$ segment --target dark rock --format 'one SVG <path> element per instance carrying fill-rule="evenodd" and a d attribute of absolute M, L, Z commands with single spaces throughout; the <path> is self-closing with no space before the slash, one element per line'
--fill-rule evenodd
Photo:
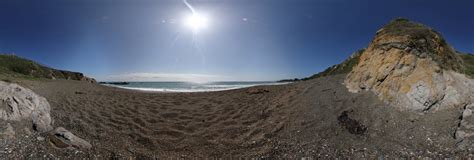
<path fill-rule="evenodd" d="M 268 90 L 260 88 L 252 88 L 248 90 L 247 93 L 250 94 L 261 94 L 269 92 Z"/>
<path fill-rule="evenodd" d="M 338 118 L 339 124 L 348 131 L 349 131 L 349 133 L 357 135 L 362 135 L 367 132 L 367 127 L 362 124 L 356 120 L 350 118 L 348 114 L 350 112 L 344 110 Z"/>
<path fill-rule="evenodd" d="M 100 84 L 105 84 L 120 85 L 127 85 L 130 83 L 128 82 L 100 82 Z"/>
<path fill-rule="evenodd" d="M 86 94 L 84 92 L 76 91 L 75 94 Z"/>

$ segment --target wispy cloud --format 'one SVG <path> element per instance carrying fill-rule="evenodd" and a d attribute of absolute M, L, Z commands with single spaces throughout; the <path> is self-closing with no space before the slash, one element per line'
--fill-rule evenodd
<path fill-rule="evenodd" d="M 181 74 L 159 73 L 124 73 L 126 74 L 111 75 L 104 78 L 105 81 L 176 81 L 197 82 L 217 81 L 221 81 L 228 80 L 229 78 L 225 76 L 214 75 L 204 74 Z"/>

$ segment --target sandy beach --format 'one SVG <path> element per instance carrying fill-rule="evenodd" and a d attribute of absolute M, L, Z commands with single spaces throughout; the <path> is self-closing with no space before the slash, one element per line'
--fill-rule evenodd
<path fill-rule="evenodd" d="M 19 153 L 26 153 L 18 155 L 10 155 L 9 158 L 41 157 L 50 158 L 64 157 L 77 158 L 133 158 L 142 159 L 165 158 L 250 158 L 355 157 L 360 158 L 430 156 L 437 157 L 464 153 L 456 153 L 452 148 L 454 141 L 452 135 L 460 110 L 446 110 L 435 112 L 430 116 L 423 116 L 416 113 L 398 111 L 380 102 L 372 92 L 349 93 L 343 84 L 345 75 L 337 75 L 284 85 L 254 87 L 234 90 L 202 93 L 163 93 L 134 91 L 75 81 L 59 80 L 23 81 L 19 83 L 30 88 L 40 95 L 46 97 L 51 105 L 51 114 L 54 121 L 52 126 L 63 126 L 78 136 L 90 142 L 93 147 L 89 150 L 78 150 L 58 149 L 49 143 L 47 133 L 32 136 L 19 141 L 30 145 L 17 145 L 9 147 Z M 37 136 L 44 136 L 47 140 L 37 140 Z"/>
<path fill-rule="evenodd" d="M 401 1 L 260 0 L 5 0 L 0 0 L 0 125 L 0 159 L 89 159 L 93 160 L 218 159 L 357 159 L 474 159 L 474 13 L 474 1 Z"/>

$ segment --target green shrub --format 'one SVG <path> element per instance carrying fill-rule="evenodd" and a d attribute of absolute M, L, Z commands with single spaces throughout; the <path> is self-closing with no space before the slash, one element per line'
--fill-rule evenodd
<path fill-rule="evenodd" d="M 464 73 L 472 78 L 474 78 L 474 55 L 472 54 L 460 54 L 460 55 L 464 62 Z"/>
<path fill-rule="evenodd" d="M 0 53 L 0 74 L 4 74 L 12 76 L 14 75 L 19 76 L 27 76 L 40 78 L 41 77 L 46 77 L 50 71 L 50 69 L 46 67 L 40 65 L 30 60 L 25 59 L 18 57 L 14 55 L 1 55 Z"/>

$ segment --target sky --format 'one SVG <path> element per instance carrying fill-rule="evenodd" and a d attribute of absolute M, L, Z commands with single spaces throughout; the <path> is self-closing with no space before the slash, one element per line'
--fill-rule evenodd
<path fill-rule="evenodd" d="M 390 1 L 368 0 L 187 0 L 197 14 L 205 16 L 205 26 L 198 29 L 189 26 L 187 20 L 194 12 L 181 0 L 0 0 L 0 53 L 11 53 L 33 60 L 50 67 L 81 72 L 102 81 L 121 80 L 148 81 L 189 81 L 198 80 L 221 81 L 263 81 L 306 77 L 323 70 L 330 66 L 341 62 L 357 50 L 368 46 L 377 30 L 394 18 L 403 17 L 429 26 L 440 32 L 451 46 L 462 52 L 474 53 L 474 1 L 470 0 L 397 0 Z"/>

